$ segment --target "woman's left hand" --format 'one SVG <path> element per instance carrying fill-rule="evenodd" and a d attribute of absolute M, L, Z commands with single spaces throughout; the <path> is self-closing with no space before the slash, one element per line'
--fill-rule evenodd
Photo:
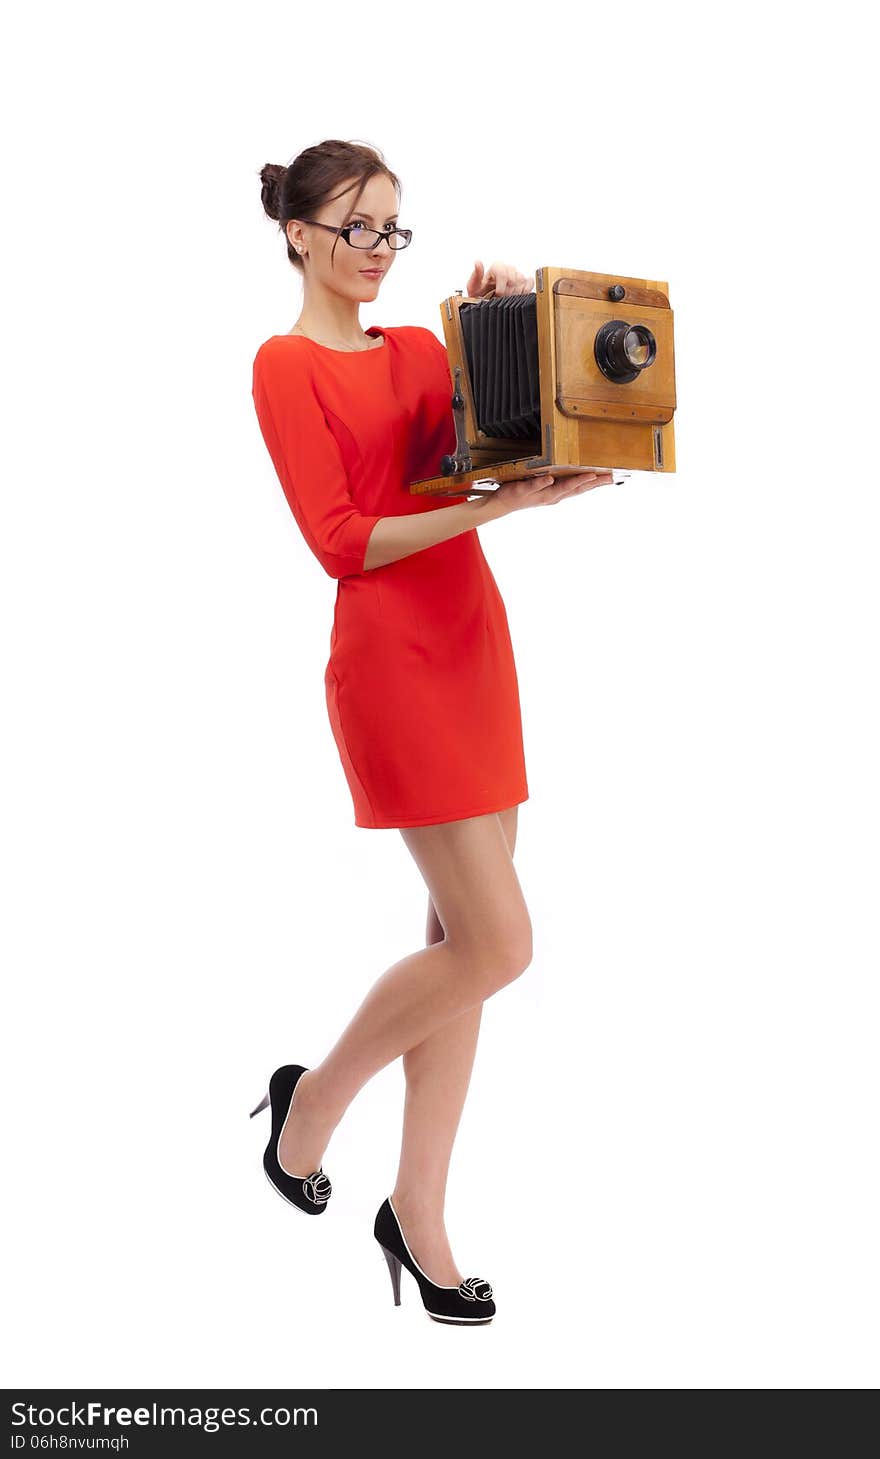
<path fill-rule="evenodd" d="M 489 270 L 484 273 L 482 261 L 477 260 L 472 274 L 465 289 L 465 295 L 469 297 L 484 297 L 491 294 L 504 295 L 526 294 L 532 291 L 535 279 L 525 276 L 512 265 L 498 262 L 491 264 Z"/>

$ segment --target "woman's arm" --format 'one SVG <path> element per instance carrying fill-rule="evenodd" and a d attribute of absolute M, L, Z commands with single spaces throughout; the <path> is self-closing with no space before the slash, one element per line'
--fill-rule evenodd
<path fill-rule="evenodd" d="M 363 566 L 364 571 L 382 566 L 454 537 L 506 514 L 510 508 L 502 506 L 496 499 L 496 492 L 441 509 L 398 516 L 381 517 L 373 528 L 369 538 Z"/>
<path fill-rule="evenodd" d="M 498 486 L 492 493 L 444 509 L 411 515 L 382 517 L 377 521 L 368 538 L 363 570 L 380 567 L 490 521 L 498 519 L 518 510 L 552 504 L 613 481 L 612 471 L 599 467 L 555 480 L 551 474 L 510 479 Z"/>

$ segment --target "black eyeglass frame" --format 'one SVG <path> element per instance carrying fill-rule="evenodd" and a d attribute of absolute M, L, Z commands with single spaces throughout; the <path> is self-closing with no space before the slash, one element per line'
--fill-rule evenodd
<path fill-rule="evenodd" d="M 398 233 L 407 240 L 396 248 L 390 242 L 389 232 L 382 230 L 373 230 L 366 228 L 365 224 L 356 222 L 339 227 L 332 225 L 327 225 L 312 219 L 291 219 L 290 221 L 298 221 L 320 227 L 333 232 L 344 239 L 348 245 L 359 250 L 370 250 L 378 247 L 380 240 L 385 238 L 391 251 L 400 251 L 404 248 L 408 247 L 412 239 L 412 230 L 396 227 L 390 230 L 390 233 Z M 368 244 L 358 244 L 352 243 L 349 235 L 354 228 L 362 228 L 374 235 L 375 241 Z"/>

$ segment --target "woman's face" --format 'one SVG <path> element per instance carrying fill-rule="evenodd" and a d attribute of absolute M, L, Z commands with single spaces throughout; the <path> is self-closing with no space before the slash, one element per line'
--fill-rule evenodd
<path fill-rule="evenodd" d="M 301 242 L 307 255 L 306 278 L 317 281 L 348 298 L 364 302 L 375 299 L 383 281 L 395 258 L 395 254 L 386 239 L 379 239 L 371 248 L 355 247 L 325 229 L 306 224 L 291 224 L 288 230 L 294 244 Z M 374 176 L 367 182 L 349 223 L 360 222 L 368 229 L 389 231 L 398 222 L 397 195 L 394 186 L 386 176 Z M 317 222 L 335 226 L 342 226 L 358 185 L 356 179 L 332 201 L 321 206 L 314 215 Z M 364 270 L 381 270 L 373 276 Z M 330 256 L 335 242 L 336 247 L 332 262 Z"/>

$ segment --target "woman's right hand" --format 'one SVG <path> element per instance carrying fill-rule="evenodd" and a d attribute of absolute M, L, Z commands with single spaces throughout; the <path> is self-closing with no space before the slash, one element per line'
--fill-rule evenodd
<path fill-rule="evenodd" d="M 613 479 L 613 471 L 601 468 L 596 468 L 555 479 L 551 474 L 509 479 L 496 488 L 491 499 L 504 514 L 528 507 L 556 504 L 563 499 L 580 494 L 595 487 L 611 483 Z"/>

